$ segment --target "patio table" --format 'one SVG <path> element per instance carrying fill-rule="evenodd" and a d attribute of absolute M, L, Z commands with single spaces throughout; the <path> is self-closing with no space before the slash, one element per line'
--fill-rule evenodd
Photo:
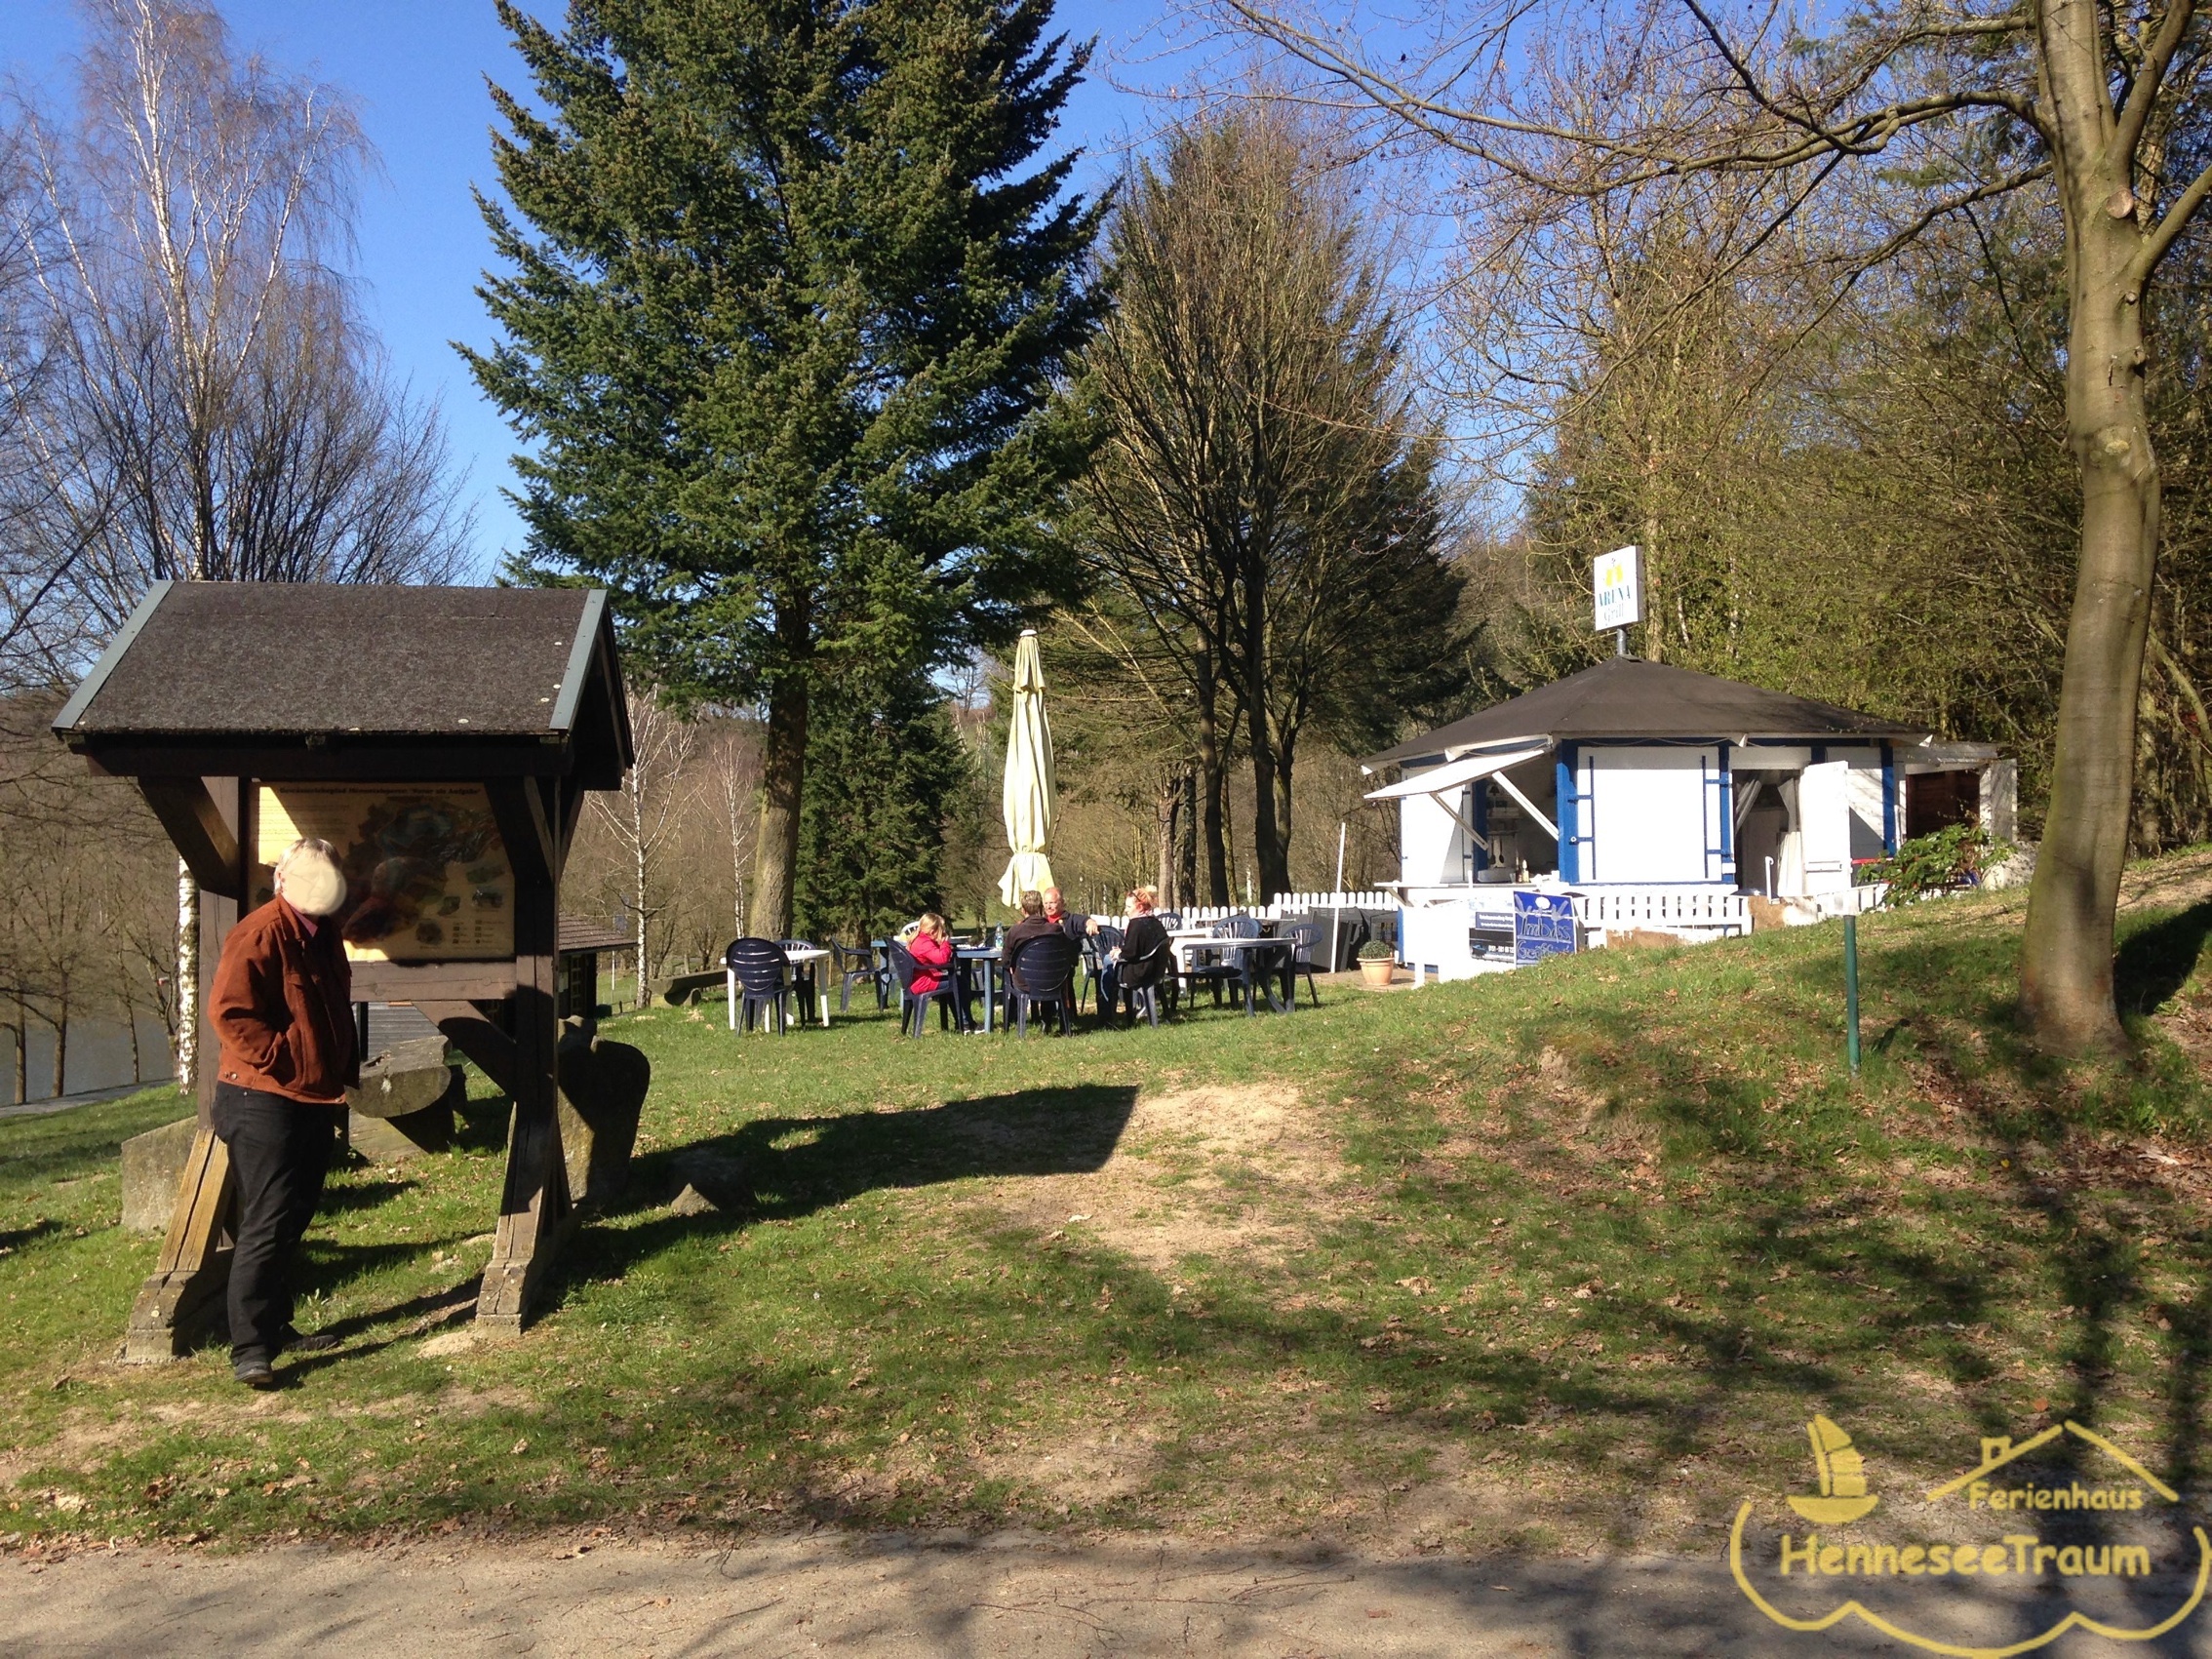
<path fill-rule="evenodd" d="M 983 945 L 960 945 L 956 952 L 959 963 L 980 963 L 983 985 L 984 1014 L 984 1031 L 989 1034 L 995 1030 L 994 1008 L 998 995 L 998 981 L 1003 959 L 1000 947 Z"/>
<path fill-rule="evenodd" d="M 1190 957 L 1199 950 L 1215 950 L 1240 956 L 1268 956 L 1277 960 L 1261 965 L 1262 971 L 1245 973 L 1245 1010 L 1248 1016 L 1258 1011 L 1254 988 L 1262 984 L 1272 1012 L 1287 1012 L 1295 1007 L 1295 939 L 1271 937 L 1246 938 L 1214 934 L 1210 930 L 1186 928 L 1171 931 L 1168 940 L 1175 955 L 1178 977 L 1190 972 Z M 1283 997 L 1277 995 L 1276 980 L 1279 973 L 1284 987 Z"/>
<path fill-rule="evenodd" d="M 822 946 L 799 949 L 787 949 L 785 953 L 793 968 L 795 982 L 803 975 L 815 994 L 819 1024 L 826 1029 L 830 1024 L 829 1001 L 825 977 L 819 972 L 819 965 L 829 960 L 831 952 Z M 736 1031 L 738 1024 L 738 983 L 735 971 L 726 969 L 726 977 L 730 1030 Z M 794 997 L 800 1002 L 801 1023 L 804 1023 L 804 1001 Z"/>

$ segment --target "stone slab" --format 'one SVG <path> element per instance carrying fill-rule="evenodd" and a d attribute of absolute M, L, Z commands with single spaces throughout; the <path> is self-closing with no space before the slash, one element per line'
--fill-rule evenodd
<path fill-rule="evenodd" d="M 187 1117 L 123 1141 L 121 1149 L 122 1188 L 122 1227 L 130 1233 L 165 1235 L 173 1215 L 179 1181 L 193 1144 L 197 1120 Z"/>

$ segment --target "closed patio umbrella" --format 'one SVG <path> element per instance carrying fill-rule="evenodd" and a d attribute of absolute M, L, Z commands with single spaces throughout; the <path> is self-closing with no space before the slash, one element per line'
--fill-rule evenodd
<path fill-rule="evenodd" d="M 999 885 L 1003 902 L 1013 907 L 1024 890 L 1042 890 L 1054 883 L 1047 852 L 1051 829 L 1054 792 L 1052 745 L 1045 705 L 1041 659 L 1036 632 L 1028 629 L 1020 638 L 1014 662 L 1013 698 L 1003 790 L 1004 819 L 1012 855 Z"/>

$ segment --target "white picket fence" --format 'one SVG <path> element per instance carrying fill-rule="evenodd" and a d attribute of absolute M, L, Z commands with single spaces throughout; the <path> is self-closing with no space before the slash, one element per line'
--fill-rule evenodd
<path fill-rule="evenodd" d="M 1307 917 L 1335 910 L 1395 910 L 1401 902 L 1396 894 L 1382 891 L 1330 893 L 1303 892 L 1277 894 L 1264 905 L 1221 907 L 1188 906 L 1178 912 L 1187 926 L 1201 925 L 1244 916 L 1273 921 Z"/>
<path fill-rule="evenodd" d="M 1742 935 L 1752 930 L 1749 899 L 1743 894 L 1703 887 L 1605 887 L 1580 892 L 1575 899 L 1577 918 L 1587 929 L 1647 930 L 1701 937 Z"/>

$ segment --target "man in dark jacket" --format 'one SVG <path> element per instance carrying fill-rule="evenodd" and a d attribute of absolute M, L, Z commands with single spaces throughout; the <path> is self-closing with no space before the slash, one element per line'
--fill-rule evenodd
<path fill-rule="evenodd" d="M 335 1347 L 334 1337 L 302 1337 L 293 1328 L 291 1272 L 300 1240 L 315 1212 L 344 1110 L 345 1088 L 359 1082 L 360 1062 L 352 1015 L 349 969 L 336 918 L 346 904 L 347 885 L 328 843 L 302 839 L 285 852 L 276 866 L 276 897 L 242 918 L 226 937 L 210 995 L 209 1015 L 220 1046 L 212 1126 L 228 1150 L 237 1197 L 228 1300 L 234 1377 L 253 1388 L 274 1387 L 273 1358 L 282 1351 Z"/>

